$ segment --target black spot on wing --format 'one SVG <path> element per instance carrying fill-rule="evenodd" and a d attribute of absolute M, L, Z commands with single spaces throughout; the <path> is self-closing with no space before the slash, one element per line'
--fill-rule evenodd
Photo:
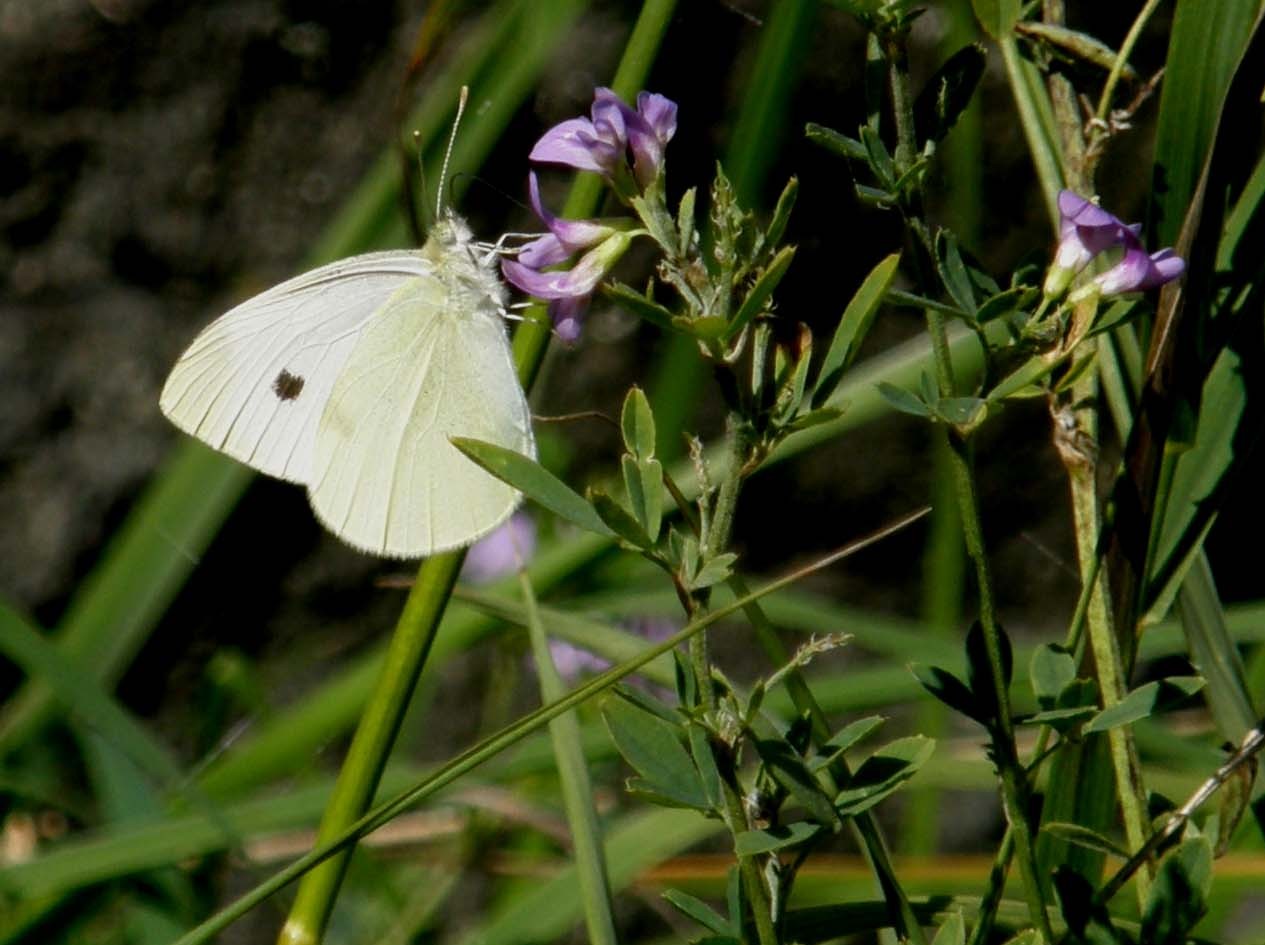
<path fill-rule="evenodd" d="M 292 374 L 283 369 L 274 380 L 272 388 L 277 397 L 283 401 L 290 401 L 296 399 L 302 391 L 305 381 L 303 377 Z"/>

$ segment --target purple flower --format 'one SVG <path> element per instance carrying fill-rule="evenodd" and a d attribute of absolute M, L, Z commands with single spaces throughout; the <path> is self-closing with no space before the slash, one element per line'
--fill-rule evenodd
<path fill-rule="evenodd" d="M 1131 231 L 1125 241 L 1125 255 L 1116 265 L 1097 276 L 1090 284 L 1105 298 L 1127 293 L 1144 291 L 1161 286 L 1179 277 L 1185 271 L 1185 262 L 1169 247 L 1149 255 L 1139 239 Z"/>
<path fill-rule="evenodd" d="M 1147 256 L 1140 239 L 1141 224 L 1128 225 L 1093 202 L 1069 190 L 1062 190 L 1058 196 L 1060 219 L 1060 243 L 1044 284 L 1044 292 L 1047 297 L 1056 298 L 1064 295 L 1073 280 L 1092 260 L 1105 251 L 1123 246 L 1125 254 L 1120 263 L 1074 293 L 1071 300 L 1083 299 L 1094 291 L 1106 296 L 1153 288 L 1177 277 L 1185 268 L 1185 263 L 1168 248 Z"/>
<path fill-rule="evenodd" d="M 465 558 L 461 572 L 461 578 L 475 584 L 486 584 L 513 573 L 524 563 L 533 557 L 536 547 L 536 529 L 533 520 L 525 512 L 517 512 L 503 524 L 470 547 Z"/>
<path fill-rule="evenodd" d="M 636 120 L 629 119 L 627 123 L 630 148 L 633 156 L 634 175 L 642 188 L 649 186 L 661 173 L 666 145 L 675 134 L 677 119 L 677 105 L 662 95 L 643 91 L 638 94 Z"/>
<path fill-rule="evenodd" d="M 627 166 L 627 155 L 631 151 L 633 173 L 638 185 L 644 189 L 661 174 L 665 146 L 676 131 L 676 104 L 663 96 L 645 92 L 639 93 L 636 111 L 607 88 L 597 88 L 590 112 L 591 118 L 575 118 L 564 121 L 545 132 L 530 152 L 530 159 L 537 162 L 559 164 L 581 170 L 595 171 L 614 182 L 624 176 Z"/>
<path fill-rule="evenodd" d="M 592 293 L 627 248 L 633 235 L 597 220 L 565 220 L 554 215 L 542 204 L 537 177 L 532 172 L 529 176 L 529 189 L 532 208 L 550 231 L 520 248 L 516 259 L 502 259 L 502 271 L 507 281 L 532 296 L 550 301 L 550 313 L 559 336 L 569 344 L 579 338 L 581 321 Z M 553 269 L 578 254 L 583 254 L 570 269 Z"/>

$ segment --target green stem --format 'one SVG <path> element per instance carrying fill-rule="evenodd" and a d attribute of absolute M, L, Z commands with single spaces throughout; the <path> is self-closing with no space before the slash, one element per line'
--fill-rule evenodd
<path fill-rule="evenodd" d="M 318 845 L 344 833 L 368 808 L 464 557 L 461 550 L 423 561 L 393 636 L 379 682 L 365 710 L 318 831 Z M 350 855 L 350 849 L 339 852 L 303 879 L 293 907 L 279 938 L 280 945 L 314 945 L 322 940 Z M 641 87 L 675 10 L 675 0 L 645 0 L 611 87 L 627 100 Z M 514 340 L 514 357 L 520 379 L 528 390 L 539 372 L 550 336 L 543 317 L 522 322 Z M 601 181 L 591 175 L 580 175 L 565 206 L 567 217 L 594 216 L 601 196 Z"/>
<path fill-rule="evenodd" d="M 917 146 L 913 114 L 913 98 L 910 87 L 907 50 L 902 36 L 889 38 L 884 45 L 884 55 L 889 65 L 889 80 L 897 142 L 894 155 L 898 176 L 902 175 L 912 167 Z"/>
<path fill-rule="evenodd" d="M 1072 498 L 1074 526 L 1083 586 L 1089 589 L 1086 618 L 1103 708 L 1107 710 L 1126 697 L 1128 671 L 1119 652 L 1106 574 L 1098 566 L 1103 527 L 1097 488 L 1098 408 L 1073 410 L 1071 427 L 1055 422 L 1056 442 L 1067 472 Z M 1131 728 L 1124 726 L 1109 729 L 1107 737 L 1128 848 L 1135 851 L 1144 845 L 1149 834 L 1145 790 Z M 1069 392 L 1070 404 L 1097 404 L 1098 387 L 1095 372 L 1085 372 Z M 1151 876 L 1145 871 L 1138 873 L 1136 887 L 1140 909 L 1145 907 Z"/>
<path fill-rule="evenodd" d="M 1099 122 L 1105 122 L 1108 117 L 1115 89 L 1134 48 L 1147 22 L 1159 6 L 1161 0 L 1148 0 L 1137 15 L 1118 52 L 1104 85 L 1095 116 Z"/>
<path fill-rule="evenodd" d="M 1004 37 L 999 43 L 1010 86 L 1015 99 L 1020 120 L 1036 169 L 1051 219 L 1058 220 L 1057 193 L 1063 186 L 1064 176 L 1060 154 L 1044 119 L 1041 106 L 1036 97 L 1037 92 L 1029 81 L 1026 64 L 1022 58 L 1013 37 Z"/>
<path fill-rule="evenodd" d="M 702 553 L 705 560 L 725 552 L 729 543 L 745 465 L 748 459 L 749 445 L 740 432 L 742 427 L 737 416 L 730 416 L 727 425 L 728 457 L 702 540 Z M 755 855 L 738 855 L 737 861 L 760 945 L 779 945 L 772 914 L 772 901 Z M 720 772 L 726 825 L 734 835 L 751 829 L 743 803 L 743 794 L 730 750 L 709 740 L 715 761 Z M 690 656 L 701 706 L 709 715 L 717 708 L 705 631 L 690 638 Z M 700 601 L 700 609 L 705 608 L 705 599 Z"/>
<path fill-rule="evenodd" d="M 994 759 L 1002 784 L 1002 800 L 1018 859 L 1031 920 L 1047 945 L 1055 942 L 1044 902 L 1044 887 L 1039 877 L 1028 814 L 1028 789 L 1026 773 L 1018 758 L 1009 703 L 1008 684 L 1003 666 L 1001 631 L 995 613 L 991 573 L 984 541 L 974 474 L 973 456 L 968 439 L 951 430 L 948 435 L 948 463 L 952 469 L 966 553 L 975 570 L 980 625 L 983 633 L 998 715 L 991 729 Z M 940 396 L 953 396 L 955 383 L 946 327 L 942 314 L 927 309 L 926 317 L 935 359 Z M 908 77 L 899 67 L 900 55 L 894 50 L 888 52 L 894 102 L 900 104 L 908 97 L 897 90 L 907 85 Z M 898 118 L 896 125 L 899 139 L 897 150 L 917 148 L 911 118 Z M 926 224 L 917 213 L 906 216 L 909 224 L 923 245 L 933 252 Z M 913 206 L 919 210 L 920 195 L 914 194 Z M 924 277 L 920 289 L 927 291 L 930 282 Z M 1003 39 L 1003 50 L 1013 39 Z"/>
<path fill-rule="evenodd" d="M 975 570 L 980 624 L 983 634 L 993 687 L 997 700 L 997 717 L 992 728 L 994 760 L 1001 780 L 1003 806 L 1012 835 L 1031 919 L 1047 945 L 1052 945 L 1054 938 L 1045 905 L 1043 887 L 1036 864 L 1031 827 L 1028 818 L 1028 795 L 1026 774 L 1019 761 L 1014 739 L 1013 721 L 1010 712 L 1008 688 L 1002 661 L 1001 631 L 995 615 L 990 568 L 985 547 L 973 469 L 973 459 L 969 441 L 951 432 L 949 438 L 950 452 L 967 554 Z"/>
<path fill-rule="evenodd" d="M 422 563 L 395 630 L 373 696 L 364 711 L 321 822 L 316 841 L 319 847 L 339 836 L 368 809 L 426 657 L 465 554 L 463 550 L 434 557 Z M 296 899 L 279 937 L 279 945 L 313 945 L 321 940 L 350 859 L 351 849 L 347 848 L 312 870 L 301 883 Z"/>
<path fill-rule="evenodd" d="M 1014 832 L 1008 828 L 994 858 L 984 893 L 980 900 L 975 924 L 968 941 L 968 945 L 986 945 L 991 939 L 998 908 L 1001 902 L 1007 874 L 1014 850 Z"/>

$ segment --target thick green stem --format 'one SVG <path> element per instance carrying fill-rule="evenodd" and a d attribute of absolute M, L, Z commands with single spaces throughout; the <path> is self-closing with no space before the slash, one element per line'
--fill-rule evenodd
<path fill-rule="evenodd" d="M 1056 445 L 1066 468 L 1071 492 L 1075 534 L 1082 580 L 1089 591 L 1086 619 L 1103 709 L 1116 705 L 1127 693 L 1128 670 L 1118 649 L 1107 577 L 1097 562 L 1102 535 L 1102 519 L 1097 487 L 1098 410 L 1093 407 L 1085 409 L 1062 408 L 1054 424 Z M 1110 729 L 1107 734 L 1119 803 L 1129 850 L 1137 851 L 1145 842 L 1149 833 L 1144 784 L 1131 728 L 1122 726 Z M 1072 405 L 1097 403 L 1097 380 L 1094 372 L 1086 372 L 1073 386 L 1069 396 Z M 1138 873 L 1136 886 L 1140 908 L 1145 908 L 1150 880 L 1148 871 Z"/>
<path fill-rule="evenodd" d="M 396 628 L 378 684 L 360 722 L 319 829 L 318 845 L 344 833 L 368 808 L 441 617 L 465 553 L 455 552 L 424 561 Z M 351 854 L 348 847 L 303 878 L 294 905 L 279 938 L 280 945 L 315 945 L 321 941 Z M 625 99 L 631 99 L 643 84 L 676 7 L 675 0 L 645 0 L 611 87 Z M 515 336 L 513 348 L 520 381 L 529 389 L 541 366 L 550 336 L 543 317 L 524 320 Z M 591 175 L 580 176 L 565 206 L 568 217 L 589 217 L 595 213 L 601 196 L 601 182 Z"/>
<path fill-rule="evenodd" d="M 362 717 L 321 822 L 316 841 L 319 846 L 344 833 L 370 806 L 384 767 L 462 563 L 465 552 L 456 552 L 429 558 L 420 568 L 394 633 L 374 693 Z M 321 940 L 352 852 L 349 848 L 333 856 L 305 876 L 279 939 L 279 945 L 313 945 Z"/>

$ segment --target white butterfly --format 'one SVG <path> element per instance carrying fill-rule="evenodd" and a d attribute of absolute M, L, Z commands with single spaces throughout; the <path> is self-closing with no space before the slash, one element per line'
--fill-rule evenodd
<path fill-rule="evenodd" d="M 535 458 L 530 412 L 516 374 L 502 320 L 506 296 L 491 253 L 476 248 L 465 223 L 449 212 L 437 222 L 422 250 L 371 253 L 326 265 L 281 284 L 233 308 L 205 329 L 176 363 L 161 393 L 160 408 L 182 430 L 265 474 L 306 485 L 315 515 L 338 537 L 358 549 L 390 557 L 419 557 L 467 545 L 499 526 L 519 504 L 522 495 L 478 467 L 451 444 L 453 435 L 484 440 Z"/>

